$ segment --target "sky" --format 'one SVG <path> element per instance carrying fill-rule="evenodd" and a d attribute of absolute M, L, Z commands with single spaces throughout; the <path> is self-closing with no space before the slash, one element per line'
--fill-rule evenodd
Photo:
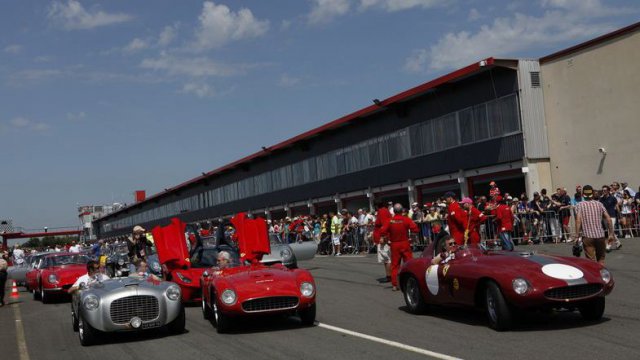
<path fill-rule="evenodd" d="M 387 97 L 487 57 L 538 58 L 638 21 L 640 13 L 636 0 L 516 0 L 512 1 L 476 0 L 146 0 L 54 0 L 2 0 L 0 4 L 0 149 L 3 160 L 0 182 L 0 219 L 13 219 L 14 225 L 32 229 L 78 226 L 77 205 L 133 202 L 133 191 L 144 189 L 151 195 L 291 137 L 371 104 L 371 99 Z"/>

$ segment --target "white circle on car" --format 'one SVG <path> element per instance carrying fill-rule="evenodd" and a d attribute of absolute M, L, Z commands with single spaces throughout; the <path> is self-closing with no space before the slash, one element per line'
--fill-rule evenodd
<path fill-rule="evenodd" d="M 428 289 L 432 295 L 437 295 L 439 289 L 438 276 L 438 269 L 439 265 L 431 265 L 426 269 L 425 276 L 426 282 Z"/>
<path fill-rule="evenodd" d="M 583 277 L 583 272 L 579 269 L 575 267 L 569 265 L 561 264 L 547 264 L 542 267 L 542 272 L 546 275 L 553 278 L 564 280 L 568 280 L 579 279 Z"/>

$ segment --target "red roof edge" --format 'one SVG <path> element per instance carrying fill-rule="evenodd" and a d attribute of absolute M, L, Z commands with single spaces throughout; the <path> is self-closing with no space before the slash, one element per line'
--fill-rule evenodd
<path fill-rule="evenodd" d="M 422 93 L 446 83 L 473 73 L 484 67 L 494 66 L 495 61 L 494 57 L 489 57 L 420 85 L 390 97 L 381 101 L 380 104 L 374 104 L 315 128 L 301 134 L 260 151 L 228 164 L 197 177 L 170 188 L 165 191 L 155 194 L 149 197 L 144 201 L 136 203 L 115 212 L 105 215 L 99 219 L 107 218 L 120 212 L 131 209 L 153 200 L 167 193 L 184 187 L 190 184 L 200 181 L 223 171 L 231 169 L 239 165 L 260 157 L 269 155 L 271 152 L 285 148 L 295 143 L 306 139 L 331 129 L 336 128 L 364 116 L 370 115 L 389 105 L 396 103 Z"/>
<path fill-rule="evenodd" d="M 607 41 L 635 31 L 640 29 L 640 21 L 625 27 L 603 35 L 599 37 L 590 40 L 557 52 L 551 54 L 539 59 L 540 64 L 547 62 L 555 60 L 559 58 L 576 52 L 599 44 Z"/>

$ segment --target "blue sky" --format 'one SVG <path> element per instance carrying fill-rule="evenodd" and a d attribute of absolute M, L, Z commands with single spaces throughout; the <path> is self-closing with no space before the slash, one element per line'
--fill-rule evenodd
<path fill-rule="evenodd" d="M 244 0 L 203 1 L 135 0 L 90 1 L 4 0 L 0 4 L 0 147 L 4 159 L 0 181 L 0 219 L 11 218 L 19 226 L 34 228 L 77 225 L 76 204 L 131 203 L 134 190 L 143 189 L 152 194 L 336 118 L 369 105 L 372 98 L 384 98 L 488 56 L 536 58 L 638 21 L 638 9 L 636 1 L 575 0 L 489 1 L 463 0 Z"/>

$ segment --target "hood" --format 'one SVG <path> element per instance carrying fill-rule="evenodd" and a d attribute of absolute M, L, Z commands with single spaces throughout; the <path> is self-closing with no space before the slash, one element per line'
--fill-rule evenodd
<path fill-rule="evenodd" d="M 275 267 L 256 266 L 252 266 L 233 268 L 223 271 L 219 278 L 223 279 L 230 288 L 234 289 L 240 298 L 246 299 L 258 297 L 264 297 L 266 293 L 271 296 L 286 295 L 299 296 L 299 287 L 296 273 L 285 268 Z"/>
<path fill-rule="evenodd" d="M 263 218 L 251 219 L 246 217 L 246 213 L 239 213 L 230 220 L 235 227 L 238 240 L 238 245 L 240 249 L 240 255 L 243 260 L 247 260 L 251 262 L 260 261 L 263 255 L 271 253 L 269 239 L 266 222 Z"/>
<path fill-rule="evenodd" d="M 66 265 L 53 267 L 49 269 L 50 274 L 55 274 L 58 278 L 61 285 L 69 284 L 73 284 L 79 277 L 87 273 L 86 265 L 82 264 L 75 265 Z"/>
<path fill-rule="evenodd" d="M 99 283 L 93 283 L 90 287 L 89 291 L 97 295 L 116 291 L 120 291 L 136 293 L 138 288 L 152 288 L 156 289 L 160 288 L 165 289 L 173 283 L 163 281 L 154 281 L 149 278 L 146 279 L 134 277 L 125 277 L 121 278 L 109 279 Z"/>
<path fill-rule="evenodd" d="M 159 260 L 161 264 L 167 264 L 172 263 L 172 267 L 176 267 L 181 268 L 190 266 L 190 259 L 186 243 L 186 239 L 184 233 L 186 225 L 177 218 L 173 218 L 170 225 L 163 227 L 158 226 L 152 229 L 152 232 Z"/>

